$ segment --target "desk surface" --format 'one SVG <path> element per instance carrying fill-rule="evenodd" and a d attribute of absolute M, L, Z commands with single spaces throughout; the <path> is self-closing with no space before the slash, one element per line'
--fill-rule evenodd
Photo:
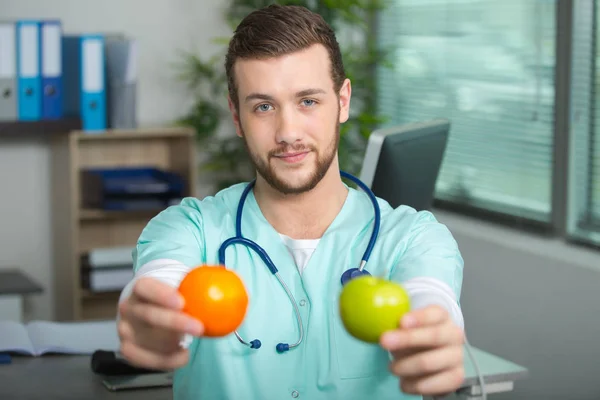
<path fill-rule="evenodd" d="M 0 365 L 0 399 L 10 400 L 14 399 L 75 400 L 87 399 L 94 400 L 116 400 L 120 399 L 137 400 L 167 400 L 172 399 L 172 388 L 167 388 L 112 392 L 108 391 L 102 384 L 102 376 L 93 373 L 91 369 L 90 356 L 46 355 L 41 357 L 16 356 L 12 359 L 12 364 Z M 513 382 L 526 376 L 528 370 L 518 365 L 473 347 L 473 354 L 484 377 L 485 383 L 504 382 Z M 466 388 L 478 385 L 478 380 L 473 366 L 467 353 L 465 356 L 465 366 L 466 378 L 462 388 Z"/>
<path fill-rule="evenodd" d="M 26 294 L 39 293 L 43 292 L 43 288 L 19 270 L 10 269 L 12 270 L 0 270 L 0 295 L 17 294 Z"/>
<path fill-rule="evenodd" d="M 509 381 L 513 382 L 520 379 L 524 379 L 528 374 L 528 370 L 521 366 L 497 356 L 486 352 L 471 346 L 472 353 L 483 376 L 485 383 L 505 382 Z M 465 381 L 461 387 L 464 388 L 478 385 L 479 383 L 475 368 L 467 352 L 465 351 L 464 360 L 465 358 Z"/>
<path fill-rule="evenodd" d="M 172 388 L 167 388 L 111 392 L 102 385 L 102 376 L 93 373 L 91 369 L 91 356 L 48 355 L 40 357 L 26 357 L 17 356 L 13 357 L 12 363 L 7 365 L 0 365 L 0 399 L 5 400 L 36 399 L 55 400 L 116 400 L 120 399 L 137 400 L 168 400 L 172 398 Z"/>

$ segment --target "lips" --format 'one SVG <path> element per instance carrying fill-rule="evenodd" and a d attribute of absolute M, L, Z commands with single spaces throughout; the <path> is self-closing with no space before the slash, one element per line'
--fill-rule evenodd
<path fill-rule="evenodd" d="M 302 161 L 306 156 L 309 152 L 310 151 L 306 151 L 302 152 L 293 152 L 280 154 L 275 156 L 277 158 L 285 162 L 290 163 L 296 163 Z"/>

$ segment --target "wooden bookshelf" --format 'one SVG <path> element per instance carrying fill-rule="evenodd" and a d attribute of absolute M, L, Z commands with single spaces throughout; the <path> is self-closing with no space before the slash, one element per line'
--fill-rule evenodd
<path fill-rule="evenodd" d="M 62 135 L 72 131 L 81 129 L 81 121 L 78 119 L 73 118 L 69 119 L 50 120 L 28 121 L 0 121 L 0 138 L 5 137 L 17 137 L 15 138 L 29 137 L 37 135 L 41 136 Z"/>
<path fill-rule="evenodd" d="M 119 291 L 96 293 L 81 287 L 80 256 L 95 247 L 134 246 L 141 231 L 150 219 L 162 210 L 136 211 L 109 211 L 85 208 L 81 203 L 80 171 L 85 168 L 98 167 L 152 166 L 179 174 L 186 182 L 185 196 L 194 196 L 196 188 L 196 149 L 193 130 L 185 128 L 154 128 L 150 129 L 121 130 L 89 133 L 76 130 L 64 135 L 56 135 L 52 140 L 52 214 L 56 319 L 65 321 L 115 318 Z"/>
<path fill-rule="evenodd" d="M 87 209 L 83 208 L 79 210 L 79 217 L 80 221 L 102 220 L 117 219 L 127 219 L 148 218 L 152 217 L 162 210 L 124 211 L 108 211 L 97 209 Z"/>

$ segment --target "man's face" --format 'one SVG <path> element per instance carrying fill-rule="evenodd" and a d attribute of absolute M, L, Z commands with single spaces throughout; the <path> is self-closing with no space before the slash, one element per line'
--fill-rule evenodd
<path fill-rule="evenodd" d="M 233 114 L 238 136 L 242 137 L 258 173 L 275 189 L 285 194 L 303 193 L 315 187 L 327 172 L 334 161 L 337 165 L 337 150 L 339 138 L 339 124 L 347 121 L 350 96 L 350 83 L 347 79 L 340 91 L 336 93 L 330 70 L 330 60 L 327 50 L 322 45 L 315 45 L 306 50 L 275 58 L 256 60 L 237 60 L 234 69 L 238 92 L 239 112 L 230 100 L 230 108 Z"/>

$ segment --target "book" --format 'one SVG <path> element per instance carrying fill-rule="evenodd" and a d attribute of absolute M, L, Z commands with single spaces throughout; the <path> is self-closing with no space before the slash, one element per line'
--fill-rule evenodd
<path fill-rule="evenodd" d="M 88 252 L 81 255 L 80 259 L 81 265 L 81 287 L 96 292 L 121 291 L 134 277 L 132 254 L 134 247 L 128 246 L 122 246 L 120 247 L 98 248 L 92 249 Z"/>
<path fill-rule="evenodd" d="M 80 274 L 81 282 L 81 287 L 97 293 L 101 292 L 118 291 L 122 291 L 127 284 L 134 278 L 134 271 L 132 265 L 127 265 L 121 266 L 95 268 L 87 268 L 82 265 Z"/>
<path fill-rule="evenodd" d="M 32 321 L 26 324 L 10 321 L 0 321 L 0 352 L 37 356 L 49 353 L 90 355 L 97 350 L 118 351 L 120 346 L 115 319 L 107 321 L 66 322 Z"/>
<path fill-rule="evenodd" d="M 135 248 L 134 246 L 114 246 L 116 247 L 100 248 L 95 248 L 81 255 L 81 263 L 87 267 L 92 268 L 103 268 L 126 265 L 132 266 L 132 253 Z"/>

